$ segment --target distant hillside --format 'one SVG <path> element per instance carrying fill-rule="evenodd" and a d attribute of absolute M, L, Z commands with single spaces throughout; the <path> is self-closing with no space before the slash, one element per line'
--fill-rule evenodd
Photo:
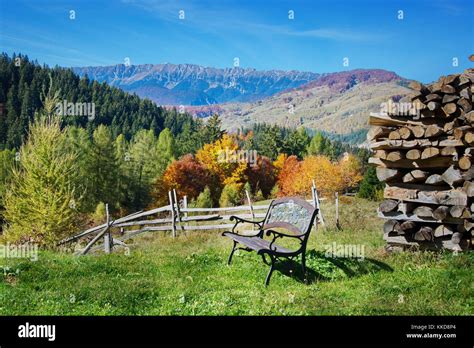
<path fill-rule="evenodd" d="M 265 99 L 249 103 L 232 103 L 213 106 L 211 110 L 206 107 L 195 107 L 187 110 L 202 117 L 213 112 L 218 112 L 222 117 L 224 126 L 228 128 L 248 127 L 254 123 L 264 122 L 293 127 L 303 126 L 307 128 L 321 130 L 342 135 L 357 132 L 368 127 L 367 122 L 369 113 L 380 110 L 380 104 L 393 96 L 409 94 L 410 89 L 406 88 L 409 81 L 390 71 L 371 69 L 360 69 L 324 75 L 318 79 L 294 89 L 285 91 Z"/>
<path fill-rule="evenodd" d="M 270 96 L 287 89 L 295 88 L 319 78 L 320 74 L 308 72 L 270 70 L 272 71 L 258 71 L 254 69 L 232 68 L 220 69 L 188 64 L 151 64 L 126 66 L 121 64 L 116 66 L 72 68 L 74 72 L 82 76 L 87 74 L 89 78 L 102 82 L 107 82 L 110 86 L 118 87 L 126 91 L 135 93 L 141 97 L 146 97 L 160 105 L 205 105 L 232 102 L 251 102 Z"/>

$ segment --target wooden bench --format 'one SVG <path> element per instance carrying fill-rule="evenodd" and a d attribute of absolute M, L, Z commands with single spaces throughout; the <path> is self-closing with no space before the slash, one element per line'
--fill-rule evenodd
<path fill-rule="evenodd" d="M 303 199 L 296 197 L 287 197 L 279 199 L 273 200 L 270 205 L 265 217 L 262 221 L 252 221 L 243 219 L 237 216 L 232 216 L 231 220 L 236 222 L 231 231 L 226 231 L 222 235 L 233 239 L 233 247 L 227 263 L 230 265 L 235 250 L 239 249 L 247 251 L 256 251 L 258 255 L 262 255 L 263 262 L 271 266 L 265 281 L 265 286 L 268 286 L 277 259 L 282 257 L 291 259 L 301 255 L 301 259 L 303 275 L 306 274 L 305 254 L 307 243 L 318 209 L 313 206 Z M 258 233 L 254 235 L 243 235 L 235 232 L 236 227 L 241 223 L 249 223 L 258 226 Z M 278 238 L 291 238 L 295 239 L 299 242 L 299 246 L 295 250 L 280 246 L 275 243 Z M 270 239 L 264 239 L 264 235 L 273 237 Z M 284 229 L 284 232 L 274 230 L 276 229 Z M 270 262 L 267 261 L 266 256 L 270 257 Z M 238 247 L 238 243 L 244 246 L 245 247 Z"/>

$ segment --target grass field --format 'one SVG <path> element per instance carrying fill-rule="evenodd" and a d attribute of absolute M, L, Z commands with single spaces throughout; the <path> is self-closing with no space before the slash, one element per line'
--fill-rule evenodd
<path fill-rule="evenodd" d="M 419 252 L 386 253 L 381 235 L 381 221 L 375 217 L 375 203 L 357 199 L 347 199 L 341 205 L 341 217 L 342 231 L 334 230 L 333 204 L 324 202 L 323 209 L 328 227 L 312 234 L 309 244 L 309 284 L 304 283 L 298 268 L 291 273 L 292 265 L 284 264 L 274 273 L 269 287 L 265 288 L 263 284 L 268 268 L 256 254 L 243 252 L 235 256 L 232 266 L 225 265 L 232 243 L 217 232 L 190 232 L 174 239 L 161 233 L 145 235 L 134 240 L 129 256 L 122 254 L 77 257 L 63 253 L 41 252 L 36 262 L 23 259 L 2 259 L 0 263 L 0 315 L 389 315 L 474 315 L 473 253 L 463 254 Z M 349 244 L 364 246 L 365 259 L 325 257 L 325 247 L 334 242 L 338 245 Z"/>

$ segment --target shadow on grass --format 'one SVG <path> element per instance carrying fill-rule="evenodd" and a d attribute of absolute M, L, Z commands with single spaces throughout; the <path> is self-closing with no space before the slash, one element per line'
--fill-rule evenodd
<path fill-rule="evenodd" d="M 306 279 L 303 274 L 300 259 L 294 260 L 283 259 L 276 263 L 275 269 L 285 275 L 295 279 L 299 282 L 310 284 L 317 281 L 328 281 L 352 278 L 366 274 L 384 271 L 392 272 L 393 270 L 389 265 L 374 259 L 366 258 L 362 259 L 352 258 L 336 258 L 326 256 L 324 252 L 315 250 L 309 250 L 306 254 Z"/>

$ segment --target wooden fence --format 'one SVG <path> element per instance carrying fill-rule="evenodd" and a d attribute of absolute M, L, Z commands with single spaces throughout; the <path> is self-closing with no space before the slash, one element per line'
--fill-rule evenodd
<path fill-rule="evenodd" d="M 156 232 L 160 231 L 171 232 L 174 238 L 180 232 L 203 230 L 218 230 L 231 229 L 235 224 L 230 222 L 231 216 L 236 215 L 242 218 L 253 220 L 255 219 L 262 220 L 266 215 L 269 205 L 256 205 L 252 203 L 249 193 L 246 191 L 247 204 L 238 206 L 214 208 L 196 208 L 188 207 L 186 195 L 179 201 L 175 190 L 168 192 L 169 204 L 165 206 L 146 211 L 141 211 L 113 220 L 110 216 L 107 203 L 106 207 L 106 223 L 88 229 L 78 234 L 60 241 L 59 246 L 78 241 L 83 238 L 95 235 L 82 250 L 76 254 L 84 255 L 91 251 L 103 249 L 105 253 L 111 253 L 115 247 L 127 247 L 125 241 L 145 232 Z M 312 193 L 312 199 L 307 201 L 319 209 L 320 205 L 320 200 L 313 180 Z M 324 225 L 324 219 L 320 209 L 315 226 L 319 224 Z M 103 245 L 95 245 L 100 239 L 103 239 Z M 157 215 L 166 216 L 150 218 Z"/>

